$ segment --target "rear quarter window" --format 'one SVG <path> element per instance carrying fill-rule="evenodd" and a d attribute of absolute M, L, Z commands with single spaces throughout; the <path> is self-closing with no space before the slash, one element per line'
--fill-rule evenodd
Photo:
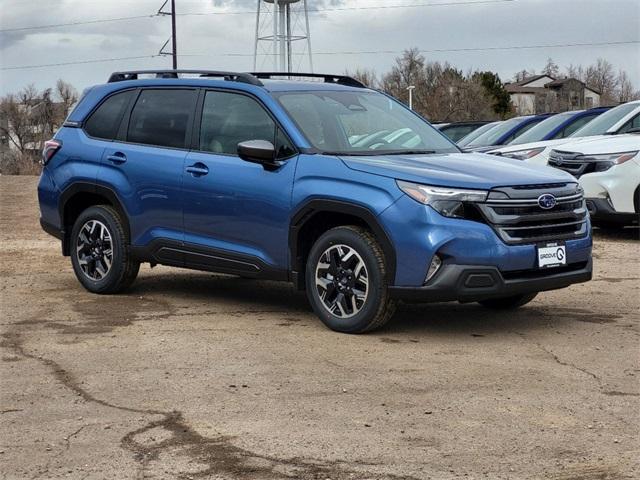
<path fill-rule="evenodd" d="M 135 94 L 135 90 L 130 90 L 117 93 L 112 95 L 102 102 L 85 123 L 84 129 L 89 136 L 99 138 L 112 140 L 116 137 L 119 126 L 126 108 L 133 95 Z"/>

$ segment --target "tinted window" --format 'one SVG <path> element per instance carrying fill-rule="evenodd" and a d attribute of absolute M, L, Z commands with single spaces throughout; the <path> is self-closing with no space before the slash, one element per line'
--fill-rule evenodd
<path fill-rule="evenodd" d="M 576 137 L 603 135 L 617 123 L 622 120 L 625 116 L 629 114 L 639 107 L 638 103 L 629 103 L 620 105 L 602 114 L 582 128 L 574 132 L 571 136 Z"/>
<path fill-rule="evenodd" d="M 119 125 L 123 114 L 131 98 L 135 93 L 134 89 L 124 92 L 118 93 L 107 98 L 97 109 L 88 120 L 85 125 L 85 130 L 87 134 L 93 137 L 108 139 L 113 139 L 116 137 Z"/>
<path fill-rule="evenodd" d="M 285 158 L 290 156 L 294 153 L 294 149 L 284 134 L 277 129 L 274 121 L 261 105 L 254 99 L 245 95 L 226 92 L 210 91 L 205 94 L 200 131 L 200 150 L 222 154 L 237 155 L 237 147 L 240 142 L 251 140 L 266 140 L 275 145 L 278 151 L 277 158 Z"/>
<path fill-rule="evenodd" d="M 470 133 L 459 141 L 457 142 L 458 146 L 463 147 L 467 145 L 472 141 L 479 137 L 481 135 L 499 125 L 502 122 L 493 122 L 488 124 L 484 125 Z"/>
<path fill-rule="evenodd" d="M 458 141 L 473 131 L 477 129 L 480 125 L 461 125 L 459 126 L 455 126 L 445 127 L 440 129 L 445 135 L 453 141 L 456 142 Z"/>
<path fill-rule="evenodd" d="M 581 128 L 592 120 L 599 115 L 597 112 L 596 114 L 585 116 L 577 120 L 568 126 L 560 133 L 553 138 L 563 138 L 568 136 L 572 134 L 576 131 Z"/>
<path fill-rule="evenodd" d="M 495 127 L 489 130 L 472 141 L 466 144 L 470 148 L 494 145 L 500 138 L 527 120 L 531 118 L 529 115 L 524 117 L 517 117 L 504 121 Z"/>
<path fill-rule="evenodd" d="M 625 133 L 632 129 L 635 129 L 640 128 L 640 115 L 636 115 L 634 118 L 629 121 L 620 129 L 618 133 Z"/>
<path fill-rule="evenodd" d="M 187 133 L 195 106 L 196 94 L 194 90 L 168 90 L 144 90 L 140 95 L 132 112 L 129 124 L 127 138 L 129 142 L 177 148 L 184 148 L 187 144 Z"/>

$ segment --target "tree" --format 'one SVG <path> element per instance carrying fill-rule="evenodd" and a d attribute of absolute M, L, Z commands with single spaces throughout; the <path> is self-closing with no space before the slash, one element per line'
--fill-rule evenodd
<path fill-rule="evenodd" d="M 530 70 L 524 69 L 514 74 L 513 78 L 515 82 L 519 82 L 525 80 L 525 79 L 536 75 L 536 74 L 535 70 L 531 69 Z"/>
<path fill-rule="evenodd" d="M 541 74 L 547 75 L 555 79 L 559 78 L 560 72 L 559 66 L 554 62 L 552 58 L 549 57 L 545 66 L 541 71 Z"/>
<path fill-rule="evenodd" d="M 481 84 L 488 94 L 492 97 L 493 101 L 492 107 L 494 112 L 504 119 L 511 111 L 511 104 L 510 95 L 506 90 L 498 74 L 488 71 L 483 72 L 478 72 L 474 74 L 479 80 Z"/>
<path fill-rule="evenodd" d="M 634 90 L 633 85 L 630 80 L 627 73 L 621 69 L 618 74 L 617 79 L 617 84 L 616 97 L 618 102 L 622 103 L 640 99 L 640 91 Z"/>
<path fill-rule="evenodd" d="M 61 104 L 61 110 L 60 112 L 62 119 L 65 119 L 68 115 L 71 109 L 75 104 L 78 100 L 78 93 L 76 89 L 70 84 L 61 79 L 59 79 L 56 84 L 56 95 L 59 100 Z"/>
<path fill-rule="evenodd" d="M 586 68 L 583 80 L 587 85 L 599 91 L 601 95 L 601 101 L 604 103 L 609 103 L 615 100 L 615 90 L 617 86 L 618 80 L 614 72 L 613 65 L 603 58 L 598 58 L 596 63 Z"/>
<path fill-rule="evenodd" d="M 405 101 L 408 97 L 407 87 L 411 86 L 415 86 L 413 94 L 413 105 L 415 110 L 426 116 L 428 110 L 426 101 L 427 79 L 425 73 L 425 59 L 416 47 L 404 51 L 401 57 L 396 58 L 395 63 L 390 72 L 383 76 L 381 83 L 383 90 L 395 97 Z"/>

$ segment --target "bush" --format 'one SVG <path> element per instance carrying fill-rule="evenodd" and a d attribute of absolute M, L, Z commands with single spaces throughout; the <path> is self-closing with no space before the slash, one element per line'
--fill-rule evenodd
<path fill-rule="evenodd" d="M 5 175 L 39 175 L 42 169 L 39 159 L 36 155 L 27 153 L 23 154 L 13 151 L 8 152 L 3 152 L 0 156 L 0 174 Z"/>

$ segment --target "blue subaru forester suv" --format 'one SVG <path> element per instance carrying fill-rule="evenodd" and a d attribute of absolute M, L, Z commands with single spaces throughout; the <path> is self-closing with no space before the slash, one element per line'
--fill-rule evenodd
<path fill-rule="evenodd" d="M 115 293 L 131 285 L 143 262 L 291 282 L 306 291 L 313 310 L 329 328 L 356 334 L 382 326 L 391 316 L 398 300 L 478 302 L 489 308 L 514 308 L 529 302 L 539 292 L 590 280 L 592 272 L 590 225 L 581 190 L 572 175 L 551 168 L 531 166 L 515 160 L 464 153 L 428 123 L 399 102 L 348 77 L 328 75 L 189 71 L 115 72 L 106 84 L 89 88 L 54 138 L 46 143 L 43 153 L 44 167 L 38 188 L 42 228 L 62 241 L 62 253 L 70 257 L 78 281 L 92 293 Z"/>

